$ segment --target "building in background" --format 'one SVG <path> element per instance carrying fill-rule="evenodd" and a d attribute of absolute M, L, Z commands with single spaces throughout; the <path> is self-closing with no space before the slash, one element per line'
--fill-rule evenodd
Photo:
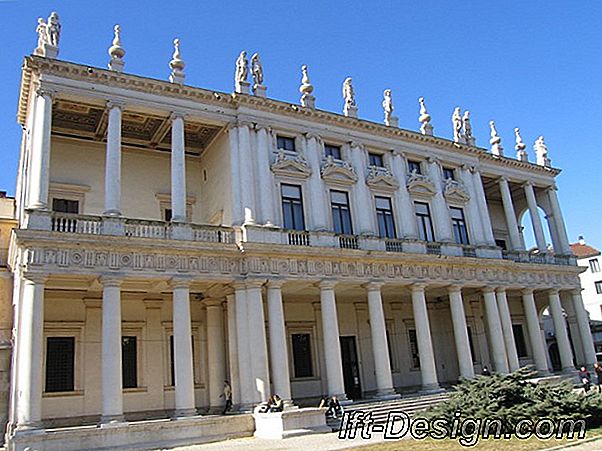
<path fill-rule="evenodd" d="M 600 250 L 594 248 L 586 243 L 584 237 L 580 236 L 578 242 L 571 244 L 571 249 L 577 259 L 577 264 L 585 269 L 579 276 L 581 281 L 583 302 L 589 314 L 591 320 L 602 321 L 602 258 Z"/>

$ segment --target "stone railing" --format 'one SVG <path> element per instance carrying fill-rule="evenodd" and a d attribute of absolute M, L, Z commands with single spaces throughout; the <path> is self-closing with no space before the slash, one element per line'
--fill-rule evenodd
<path fill-rule="evenodd" d="M 403 245 L 404 241 L 402 240 L 389 238 L 385 238 L 385 250 L 388 252 L 404 252 Z"/>
<path fill-rule="evenodd" d="M 51 230 L 56 232 L 75 233 L 98 235 L 102 235 L 102 218 L 95 216 L 88 216 L 63 213 L 53 213 L 51 217 Z"/>
<path fill-rule="evenodd" d="M 171 239 L 171 234 L 169 223 L 161 221 L 139 220 L 125 219 L 124 232 L 125 236 L 134 237 L 160 239 Z"/>
<path fill-rule="evenodd" d="M 235 242 L 233 229 L 220 226 L 202 225 L 192 224 L 192 237 L 193 241 L 214 242 L 225 243 L 227 244 Z"/>
<path fill-rule="evenodd" d="M 441 245 L 438 243 L 428 242 L 426 245 L 426 253 L 432 255 L 441 255 Z"/>
<path fill-rule="evenodd" d="M 462 248 L 463 256 L 465 257 L 469 257 L 473 258 L 477 257 L 476 250 L 477 249 L 473 246 L 463 246 Z"/>
<path fill-rule="evenodd" d="M 359 241 L 357 236 L 351 235 L 338 235 L 338 243 L 340 248 L 347 249 L 360 249 L 358 240 Z"/>
<path fill-rule="evenodd" d="M 301 231 L 297 231 L 290 230 L 288 233 L 288 244 L 296 246 L 310 246 L 310 236 L 309 232 Z"/>

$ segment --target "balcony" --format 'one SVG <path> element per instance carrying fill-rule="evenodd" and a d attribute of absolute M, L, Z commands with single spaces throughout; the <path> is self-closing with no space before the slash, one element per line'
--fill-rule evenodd
<path fill-rule="evenodd" d="M 524 251 L 512 251 L 502 250 L 502 259 L 511 260 L 515 262 L 542 264 L 574 266 L 577 264 L 575 256 L 569 255 L 555 255 L 552 253 L 536 253 Z"/>

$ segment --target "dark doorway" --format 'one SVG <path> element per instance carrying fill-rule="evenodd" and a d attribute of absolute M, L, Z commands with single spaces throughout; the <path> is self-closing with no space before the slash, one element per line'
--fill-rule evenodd
<path fill-rule="evenodd" d="M 550 344 L 549 349 L 549 354 L 552 366 L 554 371 L 557 372 L 561 370 L 562 368 L 561 364 L 559 351 L 557 343 L 553 342 L 555 343 Z"/>
<path fill-rule="evenodd" d="M 360 399 L 362 394 L 361 387 L 359 365 L 357 356 L 355 336 L 347 336 L 345 337 L 340 337 L 344 382 L 345 390 L 347 397 L 354 400 Z"/>

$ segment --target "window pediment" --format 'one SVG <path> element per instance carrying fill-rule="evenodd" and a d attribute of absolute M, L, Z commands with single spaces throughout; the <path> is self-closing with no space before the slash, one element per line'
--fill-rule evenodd
<path fill-rule="evenodd" d="M 465 204 L 470 200 L 470 196 L 464 184 L 458 181 L 450 179 L 447 179 L 445 183 L 444 192 L 444 196 L 449 202 L 454 203 Z"/>
<path fill-rule="evenodd" d="M 334 160 L 332 156 L 328 156 L 321 168 L 321 175 L 325 182 L 337 185 L 343 185 L 350 186 L 357 182 L 358 178 L 353 168 L 349 162 L 340 160 Z"/>
<path fill-rule="evenodd" d="M 272 172 L 277 175 L 303 179 L 308 178 L 311 174 L 311 170 L 304 155 L 301 154 L 291 155 L 282 150 L 280 150 L 277 155 L 275 161 L 271 166 Z"/>
<path fill-rule="evenodd" d="M 370 166 L 368 174 L 366 181 L 367 185 L 372 188 L 381 190 L 386 191 L 396 191 L 399 187 L 399 183 L 387 167 Z"/>
<path fill-rule="evenodd" d="M 419 174 L 417 172 L 413 172 L 408 176 L 407 183 L 407 187 L 408 191 L 412 194 L 426 196 L 432 196 L 436 194 L 436 188 L 432 181 L 427 175 Z"/>

